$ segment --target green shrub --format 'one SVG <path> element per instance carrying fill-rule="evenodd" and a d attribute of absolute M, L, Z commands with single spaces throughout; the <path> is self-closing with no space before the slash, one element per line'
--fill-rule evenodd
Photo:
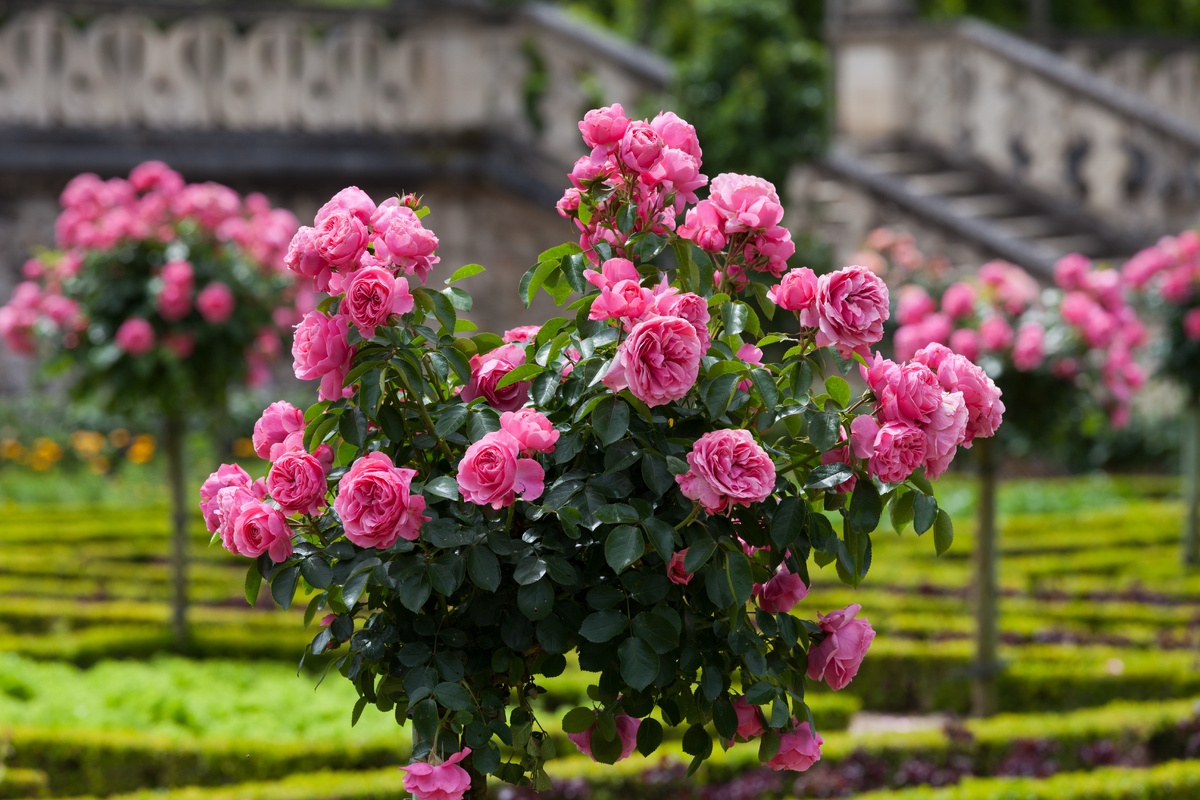
<path fill-rule="evenodd" d="M 294 774 L 277 781 L 244 783 L 214 788 L 202 787 L 188 787 L 165 791 L 158 789 L 143 790 L 107 798 L 107 800 L 394 800 L 403 794 L 401 773 L 394 768 L 361 772 L 329 771 Z M 96 800 L 95 798 L 79 797 L 72 800 Z"/>
<path fill-rule="evenodd" d="M 35 798 L 48 796 L 49 792 L 48 778 L 45 773 L 37 770 L 4 768 L 0 765 L 0 798 L 7 800 L 11 798 Z"/>

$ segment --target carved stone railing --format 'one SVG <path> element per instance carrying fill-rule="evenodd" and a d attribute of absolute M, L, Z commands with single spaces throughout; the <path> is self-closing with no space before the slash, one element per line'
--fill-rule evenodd
<path fill-rule="evenodd" d="M 310 15 L 315 12 L 242 11 L 232 17 L 192 13 L 149 2 L 134 13 L 106 11 L 113 3 L 0 2 L 0 13 L 17 8 L 0 27 L 0 128 L 207 130 L 322 134 L 341 133 L 371 134 L 495 132 L 531 142 L 556 159 L 573 159 L 581 149 L 576 123 L 590 101 L 634 103 L 644 91 L 662 89 L 670 75 L 664 62 L 573 22 L 552 8 L 537 5 L 497 11 L 457 1 L 453 16 L 435 2 L 426 13 L 405 3 L 401 11 Z M 81 28 L 71 20 L 81 7 L 96 13 Z M 532 77 L 544 88 L 530 95 Z"/>
<path fill-rule="evenodd" d="M 834 43 L 837 68 L 839 133 L 853 140 L 908 139 L 930 144 L 955 157 L 979 163 L 1023 189 L 1076 206 L 1136 239 L 1192 225 L 1200 214 L 1200 131 L 1180 117 L 1161 111 L 1145 99 L 1106 82 L 1056 54 L 987 25 L 970 21 L 942 28 L 914 27 L 837 32 Z"/>

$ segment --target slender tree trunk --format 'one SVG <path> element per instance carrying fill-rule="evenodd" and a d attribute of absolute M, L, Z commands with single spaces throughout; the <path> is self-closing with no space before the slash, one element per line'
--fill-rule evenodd
<path fill-rule="evenodd" d="M 1184 565 L 1193 566 L 1200 564 L 1200 396 L 1191 396 L 1186 410 L 1183 468 L 1183 490 L 1186 501 L 1186 513 L 1182 552 Z"/>
<path fill-rule="evenodd" d="M 999 553 L 997 542 L 996 511 L 996 457 L 993 440 L 988 439 L 976 439 L 979 475 L 978 519 L 975 546 L 972 554 L 974 578 L 973 596 L 976 621 L 976 651 L 975 676 L 972 688 L 972 713 L 977 716 L 990 716 L 998 711 L 998 695 L 996 683 L 998 640 L 998 599 L 997 580 Z"/>
<path fill-rule="evenodd" d="M 488 796 L 487 781 L 487 777 L 474 768 L 472 755 L 463 760 L 463 765 L 471 779 L 471 787 L 464 796 L 464 800 L 487 800 Z"/>
<path fill-rule="evenodd" d="M 187 512 L 188 502 L 185 492 L 184 469 L 184 440 L 186 432 L 186 420 L 177 412 L 168 412 L 164 433 L 164 442 L 168 465 L 168 476 L 171 498 L 172 542 L 172 609 L 171 626 L 176 645 L 182 647 L 188 641 L 187 614 L 188 595 L 187 590 L 188 533 L 187 524 Z"/>

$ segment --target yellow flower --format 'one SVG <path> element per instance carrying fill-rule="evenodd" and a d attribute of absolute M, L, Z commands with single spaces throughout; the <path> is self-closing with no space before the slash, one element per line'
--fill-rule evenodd
<path fill-rule="evenodd" d="M 156 447 L 156 442 L 153 436 L 146 434 L 139 434 L 133 441 L 127 452 L 127 457 L 132 463 L 139 464 L 143 464 L 148 462 L 153 458 Z"/>
<path fill-rule="evenodd" d="M 256 455 L 256 454 L 251 438 L 242 437 L 235 440 L 232 445 L 233 456 L 238 459 L 245 459 Z"/>
<path fill-rule="evenodd" d="M 116 448 L 122 449 L 129 445 L 131 437 L 129 431 L 123 428 L 119 428 L 110 432 L 108 438 L 111 445 Z"/>
<path fill-rule="evenodd" d="M 25 448 L 18 440 L 9 438 L 0 440 L 0 458 L 11 460 L 20 460 L 25 453 Z"/>
<path fill-rule="evenodd" d="M 70 443 L 81 458 L 87 459 L 99 455 L 106 444 L 106 439 L 103 434 L 93 431 L 77 431 L 71 434 Z"/>

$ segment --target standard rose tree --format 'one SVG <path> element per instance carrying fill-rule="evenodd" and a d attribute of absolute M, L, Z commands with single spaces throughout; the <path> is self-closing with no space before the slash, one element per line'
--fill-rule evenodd
<path fill-rule="evenodd" d="M 721 742 L 757 740 L 761 760 L 777 769 L 805 769 L 820 757 L 821 738 L 803 700 L 807 680 L 842 688 L 854 677 L 874 634 L 856 605 L 801 623 L 812 568 L 827 567 L 857 586 L 871 567 L 871 536 L 885 507 L 899 526 L 933 531 L 939 553 L 951 544 L 952 528 L 924 476 L 944 470 L 957 447 L 994 432 L 1003 408 L 995 385 L 974 364 L 931 348 L 909 363 L 892 363 L 870 352 L 888 315 L 888 289 L 869 271 L 855 265 L 825 276 L 785 268 L 792 248 L 775 188 L 759 178 L 728 174 L 715 177 L 709 198 L 698 202 L 701 150 L 691 127 L 670 113 L 635 122 L 615 106 L 590 112 L 580 126 L 591 155 L 579 160 L 560 208 L 582 238 L 542 254 L 519 285 L 525 303 L 544 290 L 563 308 L 560 317 L 495 336 L 458 317 L 473 301 L 457 284 L 483 268 L 463 266 L 438 290 L 425 284 L 438 240 L 421 223 L 425 210 L 410 196 L 376 205 L 356 188 L 340 192 L 293 241 L 287 263 L 331 295 L 301 323 L 294 350 L 297 375 L 319 381 L 321 401 L 305 411 L 273 403 L 255 430 L 255 451 L 272 462 L 264 486 L 233 467 L 217 471 L 201 493 L 206 523 L 227 548 L 254 558 L 246 581 L 250 597 L 269 579 L 273 597 L 286 608 L 303 585 L 310 618 L 327 617 L 309 652 L 327 654 L 360 692 L 355 717 L 371 704 L 413 727 L 413 751 L 404 786 L 424 800 L 456 800 L 469 790 L 482 798 L 486 775 L 545 789 L 556 740 L 539 719 L 539 681 L 563 673 L 570 653 L 592 680 L 587 704 L 567 712 L 561 726 L 579 751 L 604 764 L 657 749 L 666 727 L 679 728 L 694 770 L 713 750 L 712 728 Z M 264 491 L 287 521 L 290 549 L 262 508 Z M 843 376 L 856 369 L 870 377 L 873 390 L 856 399 Z M 795 312 L 798 333 L 770 333 L 774 315 Z M 771 315 L 763 321 L 741 297 L 747 292 Z"/>
<path fill-rule="evenodd" d="M 189 417 L 222 411 L 230 386 L 263 384 L 269 375 L 268 362 L 282 354 L 281 340 L 312 293 L 284 267 L 284 255 L 298 224 L 291 212 L 272 208 L 262 194 L 242 197 L 227 187 L 212 183 L 186 184 L 180 175 L 158 161 L 136 166 L 127 180 L 83 174 L 71 180 L 61 195 L 62 211 L 55 224 L 58 251 L 44 253 L 24 264 L 24 281 L 0 310 L 0 339 L 14 352 L 44 356 L 51 371 L 66 374 L 73 396 L 96 401 L 117 415 L 158 415 L 165 421 L 164 441 L 174 505 L 174 631 L 178 641 L 186 638 L 186 499 L 183 487 L 182 444 Z M 278 535 L 282 521 L 279 510 L 271 507 L 242 528 L 246 550 L 258 549 L 258 538 Z"/>

